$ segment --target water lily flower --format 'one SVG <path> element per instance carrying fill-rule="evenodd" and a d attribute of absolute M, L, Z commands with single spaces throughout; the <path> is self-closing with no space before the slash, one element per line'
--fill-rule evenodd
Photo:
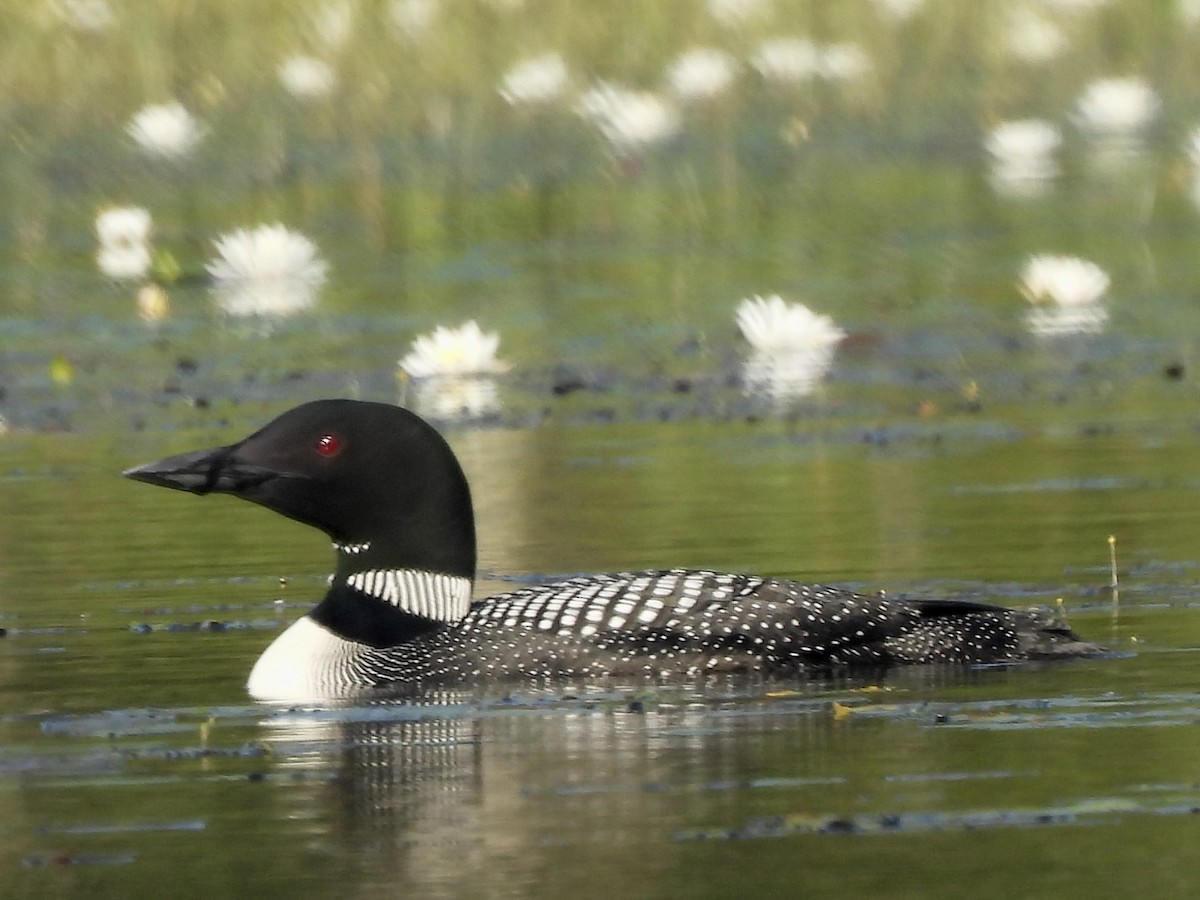
<path fill-rule="evenodd" d="M 214 243 L 218 256 L 206 264 L 206 269 L 213 280 L 217 302 L 227 313 L 237 316 L 272 316 L 287 315 L 310 307 L 326 277 L 327 263 L 319 257 L 315 244 L 305 236 L 276 223 L 249 229 L 239 229 L 219 236 Z"/>
<path fill-rule="evenodd" d="M 1036 255 L 1029 259 L 1022 273 L 1020 288 L 1024 296 L 1034 303 L 1051 303 L 1063 306 L 1080 306 L 1093 304 L 1099 301 L 1110 285 L 1110 278 L 1104 270 L 1095 263 L 1076 257 L 1060 255 Z"/>
<path fill-rule="evenodd" d="M 178 158 L 189 154 L 203 134 L 203 129 L 196 119 L 178 101 L 165 104 L 145 106 L 136 114 L 125 129 L 143 151 L 151 155 L 169 158 Z"/>
<path fill-rule="evenodd" d="M 508 365 L 496 358 L 500 338 L 498 332 L 484 333 L 475 320 L 471 320 L 456 328 L 438 326 L 431 334 L 418 336 L 414 341 L 409 353 L 399 361 L 400 368 L 416 379 L 440 376 L 459 376 L 497 374 L 508 370 Z"/>
<path fill-rule="evenodd" d="M 1062 144 L 1062 136 L 1056 125 L 1041 119 L 1002 121 L 985 137 L 985 147 L 991 158 L 991 181 L 998 191 L 1007 194 L 1035 194 L 1041 192 L 1050 180 L 1059 175 L 1059 167 L 1054 155 Z"/>
<path fill-rule="evenodd" d="M 1050 255 L 1038 255 L 1029 259 L 1022 273 L 1018 289 L 1034 306 L 1027 314 L 1026 320 L 1031 331 L 1040 336 L 1051 336 L 1075 333 L 1093 333 L 1101 331 L 1109 316 L 1100 301 L 1110 285 L 1110 277 L 1095 263 L 1075 257 Z"/>
<path fill-rule="evenodd" d="M 278 76 L 285 89 L 293 96 L 302 100 L 316 99 L 330 95 L 337 82 L 337 77 L 332 67 L 324 61 L 314 57 L 299 55 L 294 55 L 283 61 L 277 69 Z"/>
<path fill-rule="evenodd" d="M 592 121 L 617 152 L 627 152 L 662 142 L 673 136 L 680 128 L 680 114 L 674 106 L 655 93 L 635 91 L 602 82 L 581 97 L 576 108 L 579 114 Z"/>
<path fill-rule="evenodd" d="M 766 297 L 755 296 L 742 300 L 736 311 L 736 321 L 739 329 L 752 348 L 751 356 L 743 363 L 742 378 L 747 394 L 764 396 L 774 401 L 785 401 L 812 393 L 832 366 L 836 346 L 847 334 L 828 316 L 814 312 L 802 304 L 788 304 L 778 294 Z"/>
<path fill-rule="evenodd" d="M 718 49 L 706 47 L 698 47 L 687 51 L 678 57 L 667 70 L 666 78 L 673 91 L 684 100 L 698 100 L 709 99 L 723 93 L 733 82 L 736 72 L 734 61 L 730 55 Z"/>
<path fill-rule="evenodd" d="M 503 78 L 499 92 L 506 102 L 514 106 L 544 104 L 558 99 L 566 89 L 568 82 L 568 70 L 560 54 L 552 51 L 522 60 L 512 67 Z"/>
<path fill-rule="evenodd" d="M 134 280 L 142 278 L 151 267 L 152 259 L 150 240 L 152 225 L 151 215 L 146 209 L 139 207 L 114 207 L 102 211 L 96 218 L 94 225 L 99 247 L 96 258 L 98 266 L 107 277 L 123 280 Z"/>
<path fill-rule="evenodd" d="M 802 304 L 788 304 L 779 295 L 763 296 L 756 295 L 742 300 L 736 312 L 736 320 L 739 330 L 754 349 L 758 351 L 786 354 L 799 349 L 833 347 L 847 335 L 829 316 L 817 313 Z"/>
<path fill-rule="evenodd" d="M 1134 77 L 1098 79 L 1088 84 L 1077 102 L 1077 119 L 1082 128 L 1099 137 L 1116 137 L 1137 136 L 1148 126 L 1157 114 L 1161 104 L 1156 91 L 1143 79 Z"/>

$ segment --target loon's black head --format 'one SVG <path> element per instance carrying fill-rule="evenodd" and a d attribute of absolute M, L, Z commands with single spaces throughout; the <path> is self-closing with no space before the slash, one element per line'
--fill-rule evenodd
<path fill-rule="evenodd" d="M 348 400 L 324 400 L 307 403 L 286 412 L 249 437 L 231 445 L 176 455 L 129 469 L 122 474 L 136 480 L 199 494 L 228 492 L 325 531 L 336 543 L 353 550 L 363 566 L 409 568 L 473 578 L 476 548 L 472 505 L 466 478 L 446 441 L 430 426 L 410 411 L 389 404 Z"/>

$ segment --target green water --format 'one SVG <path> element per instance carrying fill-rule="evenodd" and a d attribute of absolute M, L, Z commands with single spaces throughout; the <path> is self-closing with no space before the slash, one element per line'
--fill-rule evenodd
<path fill-rule="evenodd" d="M 722 25 L 704 4 L 477 3 L 441 4 L 423 33 L 398 33 L 390 4 L 126 3 L 101 32 L 81 30 L 30 4 L 0 3 L 0 191 L 0 823 L 3 896 L 520 897 L 945 896 L 1187 896 L 1196 892 L 1198 566 L 1196 212 L 1187 142 L 1197 104 L 1200 33 L 1173 4 L 1118 3 L 1041 13 L 1069 39 L 1055 58 L 1035 64 L 1012 56 L 1006 5 L 929 1 L 909 19 L 894 19 L 873 3 L 784 2 L 739 25 Z M 423 403 L 395 366 L 417 334 L 470 318 L 503 336 L 493 406 L 476 418 L 433 413 L 468 471 L 479 516 L 481 595 L 548 575 L 680 565 L 761 572 L 874 590 L 1061 607 L 1080 634 L 1114 653 L 1072 665 L 759 683 L 498 685 L 391 706 L 292 711 L 250 704 L 242 684 L 260 650 L 321 593 L 331 553 L 324 537 L 231 498 L 194 498 L 121 480 L 121 469 L 168 453 L 235 440 L 295 403 L 327 395 Z M 310 236 L 331 269 L 312 311 L 270 321 L 222 317 L 203 273 L 218 233 L 275 220 Z M 596 78 L 657 91 L 669 61 L 693 45 L 719 46 L 740 63 L 733 85 L 713 101 L 681 106 L 680 132 L 664 144 L 616 154 L 571 105 Z M 746 393 L 734 310 L 741 297 L 779 292 L 831 316 L 849 333 L 822 385 L 783 403 Z M 1046 340 L 1029 333 L 1017 278 L 1032 253 L 1077 253 L 1111 275 L 1103 331 Z M 96 271 L 93 219 L 106 204 L 144 205 L 154 215 L 155 279 L 170 300 L 163 319 L 139 319 L 133 283 L 113 283 Z M 998 120 L 1044 116 L 1062 127 L 1061 173 L 1032 197 L 1009 197 L 991 184 L 982 139 Z M 1144 75 L 1163 101 L 1154 124 L 1113 162 L 1072 121 L 1073 103 L 1092 78 Z M 872 67 L 857 80 L 770 85 L 748 63 L 760 41 L 779 34 L 860 45 Z M 182 160 L 147 159 L 123 130 L 140 106 L 179 98 L 205 126 L 196 150 Z M 561 53 L 572 75 L 565 97 L 540 109 L 509 108 L 495 88 L 515 61 L 550 48 Z M 323 57 L 338 74 L 332 95 L 304 102 L 281 90 L 275 66 L 293 52 Z M 347 34 L 336 40 L 315 24 L 327 10 L 349 9 Z M 1116 536 L 1120 603 L 1112 603 L 1109 535 Z"/>

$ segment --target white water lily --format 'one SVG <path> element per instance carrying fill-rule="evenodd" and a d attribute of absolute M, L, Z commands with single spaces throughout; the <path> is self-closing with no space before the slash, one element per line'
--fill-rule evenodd
<path fill-rule="evenodd" d="M 471 320 L 456 328 L 439 326 L 430 334 L 417 336 L 408 354 L 399 361 L 400 368 L 416 379 L 440 376 L 463 376 L 501 373 L 507 370 L 508 365 L 496 358 L 500 339 L 497 332 L 483 332 L 475 320 Z"/>
<path fill-rule="evenodd" d="M 149 270 L 152 263 L 150 240 L 152 221 L 150 213 L 142 207 L 113 207 L 102 211 L 96 218 L 94 225 L 99 246 L 96 259 L 98 266 L 107 277 L 124 280 L 141 279 Z"/>
<path fill-rule="evenodd" d="M 617 152 L 627 152 L 665 141 L 678 132 L 681 122 L 680 115 L 676 107 L 657 94 L 650 92 L 636 91 L 602 82 L 582 96 L 576 107 L 577 112 L 594 123 Z"/>
<path fill-rule="evenodd" d="M 97 215 L 94 225 L 97 238 L 101 244 L 115 245 L 128 244 L 143 244 L 149 242 L 152 228 L 152 218 L 147 209 L 140 207 L 127 206 L 107 208 Z"/>
<path fill-rule="evenodd" d="M 1109 314 L 1100 301 L 1110 285 L 1110 277 L 1095 263 L 1073 256 L 1039 255 L 1031 258 L 1024 268 L 1019 285 L 1022 294 L 1034 305 L 1026 315 L 1027 325 L 1034 334 L 1043 337 L 1082 333 L 1095 333 L 1103 330 Z"/>
<path fill-rule="evenodd" d="M 999 192 L 1012 195 L 1035 194 L 1042 192 L 1049 181 L 1059 175 L 1059 168 L 1055 155 L 1062 143 L 1061 133 L 1055 124 L 1039 119 L 1004 121 L 990 131 L 984 142 L 991 159 L 990 177 L 993 185 Z"/>
<path fill-rule="evenodd" d="M 736 321 L 739 329 L 753 349 L 742 366 L 743 387 L 750 396 L 762 396 L 774 402 L 780 402 L 808 395 L 814 391 L 832 366 L 837 345 L 847 334 L 828 316 L 816 313 L 802 304 L 787 304 L 778 294 L 766 297 L 755 296 L 742 300 L 736 311 Z"/>
<path fill-rule="evenodd" d="M 802 304 L 788 304 L 778 295 L 754 296 L 742 300 L 736 311 L 737 326 L 745 338 L 756 351 L 769 353 L 786 354 L 796 350 L 834 347 L 847 335 L 829 316 L 815 312 Z"/>
<path fill-rule="evenodd" d="M 218 303 L 225 312 L 236 316 L 270 316 L 287 315 L 310 307 L 326 277 L 327 263 L 319 257 L 315 244 L 306 237 L 278 223 L 249 229 L 239 229 L 219 236 L 214 243 L 218 256 L 205 265 L 214 282 L 214 291 Z"/>
<path fill-rule="evenodd" d="M 1088 84 L 1076 104 L 1077 120 L 1083 129 L 1099 137 L 1135 137 L 1147 128 L 1158 113 L 1161 103 L 1156 92 L 1144 79 L 1134 77 L 1098 79 Z"/>
<path fill-rule="evenodd" d="M 293 96 L 301 100 L 317 99 L 329 95 L 337 84 L 337 76 L 332 67 L 323 60 L 313 57 L 301 55 L 294 55 L 283 61 L 277 69 L 278 76 L 285 89 Z"/>
<path fill-rule="evenodd" d="M 151 155 L 167 158 L 183 157 L 190 153 L 203 134 L 203 127 L 178 101 L 164 104 L 145 106 L 134 115 L 126 130 L 143 151 Z"/>
<path fill-rule="evenodd" d="M 1097 303 L 1109 288 L 1111 279 L 1102 268 L 1093 262 L 1076 257 L 1061 255 L 1036 255 L 1029 259 L 1022 273 L 1020 287 L 1022 293 L 1031 303 L 1052 304 L 1063 306 L 1082 306 Z"/>
<path fill-rule="evenodd" d="M 720 49 L 708 47 L 697 47 L 682 53 L 667 69 L 666 78 L 672 90 L 679 96 L 687 100 L 698 100 L 709 99 L 727 91 L 736 76 L 736 66 L 731 56 Z"/>
<path fill-rule="evenodd" d="M 1050 168 L 1055 168 L 1052 156 L 1061 147 L 1062 139 L 1059 129 L 1052 123 L 1038 119 L 1004 121 L 991 130 L 985 140 L 986 149 L 996 161 L 1012 168 L 1040 171 Z"/>
<path fill-rule="evenodd" d="M 499 91 L 504 100 L 512 106 L 546 104 L 557 99 L 564 93 L 568 83 L 568 70 L 560 54 L 552 51 L 519 61 L 504 75 Z"/>

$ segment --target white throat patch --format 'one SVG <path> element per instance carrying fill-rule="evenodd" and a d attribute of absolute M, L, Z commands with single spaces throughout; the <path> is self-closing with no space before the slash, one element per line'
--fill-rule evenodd
<path fill-rule="evenodd" d="M 471 602 L 471 580 L 463 577 L 404 569 L 396 570 L 371 570 L 354 573 L 347 578 L 347 583 L 358 591 L 389 603 L 411 614 L 443 622 L 457 621 L 466 615 Z"/>

